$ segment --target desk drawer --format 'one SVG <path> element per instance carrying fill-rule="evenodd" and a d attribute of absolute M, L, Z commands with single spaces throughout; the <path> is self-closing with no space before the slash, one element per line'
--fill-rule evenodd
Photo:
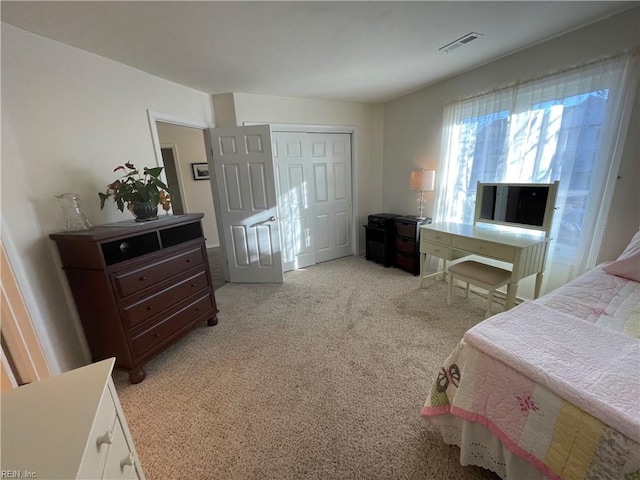
<path fill-rule="evenodd" d="M 423 240 L 421 244 L 420 252 L 426 254 L 431 255 L 447 260 L 451 260 L 451 251 L 450 247 L 446 246 L 440 244 L 427 242 Z"/>
<path fill-rule="evenodd" d="M 460 249 L 468 252 L 509 262 L 513 262 L 515 251 L 514 247 L 496 244 L 491 242 L 465 237 L 454 237 L 452 244 L 453 249 Z"/>
<path fill-rule="evenodd" d="M 450 245 L 451 243 L 452 235 L 427 228 L 423 228 L 421 233 L 421 237 L 422 241 L 426 241 L 432 243 L 436 243 L 444 245 Z"/>

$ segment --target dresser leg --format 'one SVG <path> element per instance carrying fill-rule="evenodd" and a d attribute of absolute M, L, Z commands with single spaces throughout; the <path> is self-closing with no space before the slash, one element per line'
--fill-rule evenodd
<path fill-rule="evenodd" d="M 217 316 L 214 315 L 213 317 L 207 320 L 207 322 L 208 326 L 212 326 L 217 325 L 218 321 Z"/>
<path fill-rule="evenodd" d="M 128 372 L 129 376 L 129 380 L 131 384 L 136 384 L 141 382 L 145 379 L 146 375 L 146 374 L 143 368 L 139 368 L 139 369 L 131 371 Z"/>

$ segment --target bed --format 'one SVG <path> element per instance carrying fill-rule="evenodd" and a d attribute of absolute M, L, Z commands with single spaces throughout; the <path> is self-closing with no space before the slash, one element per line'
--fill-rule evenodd
<path fill-rule="evenodd" d="M 640 254 L 640 231 L 616 261 L 600 265 L 551 293 L 489 318 L 469 330 L 441 367 L 422 410 L 423 418 L 438 429 L 446 443 L 459 446 L 461 465 L 478 465 L 493 471 L 504 479 L 530 480 L 545 479 L 640 479 Z"/>

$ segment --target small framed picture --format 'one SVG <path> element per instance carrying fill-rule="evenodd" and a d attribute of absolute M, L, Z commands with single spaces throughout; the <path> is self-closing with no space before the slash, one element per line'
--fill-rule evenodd
<path fill-rule="evenodd" d="M 191 163 L 193 176 L 193 180 L 207 180 L 210 178 L 208 164 L 206 163 Z"/>

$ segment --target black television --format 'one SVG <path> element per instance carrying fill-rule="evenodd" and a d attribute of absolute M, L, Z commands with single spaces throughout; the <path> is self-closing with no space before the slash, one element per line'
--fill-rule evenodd
<path fill-rule="evenodd" d="M 474 225 L 478 222 L 510 226 L 543 231 L 548 235 L 550 232 L 559 182 L 549 183 L 484 183 L 478 182 L 477 186 Z"/>

